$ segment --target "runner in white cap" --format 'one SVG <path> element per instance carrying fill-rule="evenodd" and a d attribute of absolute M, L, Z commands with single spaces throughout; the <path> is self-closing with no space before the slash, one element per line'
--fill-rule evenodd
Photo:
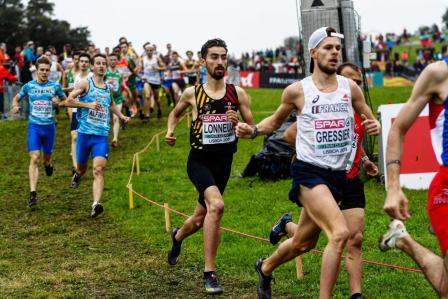
<path fill-rule="evenodd" d="M 328 243 L 323 253 L 320 282 L 320 298 L 330 298 L 339 273 L 341 255 L 349 235 L 347 224 L 337 203 L 346 184 L 346 167 L 351 155 L 354 130 L 353 109 L 361 116 L 367 133 L 378 136 L 380 126 L 365 101 L 362 91 L 355 82 L 336 74 L 338 60 L 342 45 L 340 40 L 343 36 L 330 27 L 324 27 L 317 30 L 311 35 L 308 46 L 311 57 L 311 69 L 312 75 L 290 85 L 283 92 L 282 101 L 276 112 L 255 126 L 239 123 L 236 132 L 238 137 L 254 137 L 260 134 L 269 134 L 278 128 L 293 110 L 297 110 L 297 124 L 296 151 L 297 157 L 291 167 L 293 182 L 289 197 L 303 207 L 297 232 L 294 237 L 282 243 L 270 257 L 256 262 L 256 269 L 259 279 L 257 290 L 259 298 L 272 298 L 270 285 L 273 270 L 282 264 L 309 250 L 315 244 L 307 244 L 316 242 L 316 237 L 322 229 L 328 238 Z"/>

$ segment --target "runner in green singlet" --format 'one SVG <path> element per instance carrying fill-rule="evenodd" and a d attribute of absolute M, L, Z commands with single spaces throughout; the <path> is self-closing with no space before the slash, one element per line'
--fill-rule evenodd
<path fill-rule="evenodd" d="M 122 91 L 122 88 L 129 91 L 126 85 L 123 80 L 122 75 L 117 67 L 116 68 L 118 59 L 117 54 L 111 53 L 108 58 L 109 62 L 109 67 L 106 73 L 106 82 L 108 82 L 112 90 L 113 94 L 113 99 L 117 107 L 121 111 L 124 99 Z M 118 136 L 120 125 L 119 118 L 114 113 L 113 118 L 113 139 L 111 144 L 113 148 L 118 146 Z"/>

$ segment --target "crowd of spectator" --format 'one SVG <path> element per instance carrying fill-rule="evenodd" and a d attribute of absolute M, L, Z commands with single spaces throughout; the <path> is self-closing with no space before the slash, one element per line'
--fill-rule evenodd
<path fill-rule="evenodd" d="M 429 28 L 411 37 L 405 28 L 402 34 L 398 35 L 391 33 L 384 35 L 380 34 L 370 38 L 372 42 L 373 50 L 377 58 L 372 61 L 371 66 L 372 71 L 379 71 L 383 72 L 387 75 L 395 75 L 403 73 L 413 73 L 415 77 L 428 65 L 435 61 L 441 60 L 448 56 L 448 34 L 440 31 L 435 25 L 430 32 Z M 442 44 L 440 48 L 434 46 L 435 43 Z M 411 61 L 410 57 L 414 58 Z"/>
<path fill-rule="evenodd" d="M 240 70 L 247 71 L 258 71 L 279 73 L 300 74 L 304 74 L 304 69 L 303 50 L 301 45 L 298 41 L 295 46 L 291 47 L 282 46 L 275 49 L 267 49 L 263 51 L 254 51 L 250 54 L 247 52 L 242 54 L 239 58 L 232 56 L 230 58 L 230 63 L 235 66 Z"/>

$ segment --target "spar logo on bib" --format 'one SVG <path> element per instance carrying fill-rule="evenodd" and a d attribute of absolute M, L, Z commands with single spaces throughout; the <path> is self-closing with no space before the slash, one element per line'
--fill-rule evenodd
<path fill-rule="evenodd" d="M 316 120 L 315 123 L 315 129 L 318 130 L 326 129 L 343 128 L 346 126 L 346 121 L 343 119 L 335 119 L 331 120 Z"/>
<path fill-rule="evenodd" d="M 203 144 L 221 144 L 233 142 L 235 138 L 233 127 L 226 114 L 207 114 L 202 116 L 203 127 L 202 136 Z"/>

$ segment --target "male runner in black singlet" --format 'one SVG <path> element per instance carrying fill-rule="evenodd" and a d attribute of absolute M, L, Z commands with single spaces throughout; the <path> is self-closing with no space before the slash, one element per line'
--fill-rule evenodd
<path fill-rule="evenodd" d="M 168 261 L 171 265 L 175 265 L 180 252 L 182 241 L 203 227 L 204 231 L 204 252 L 205 258 L 204 283 L 207 294 L 217 294 L 222 293 L 215 271 L 215 258 L 220 239 L 220 221 L 223 215 L 224 203 L 222 196 L 230 175 L 233 156 L 237 149 L 237 140 L 235 136 L 234 128 L 238 122 L 237 110 L 245 121 L 251 125 L 253 121 L 247 96 L 243 89 L 230 84 L 225 83 L 224 76 L 227 65 L 227 47 L 224 41 L 220 39 L 213 39 L 206 42 L 201 48 L 203 64 L 207 67 L 208 82 L 205 84 L 187 88 L 181 97 L 179 102 L 168 117 L 166 141 L 170 146 L 175 144 L 174 130 L 180 119 L 182 113 L 187 107 L 192 106 L 193 121 L 191 125 L 190 138 L 191 149 L 187 164 L 187 171 L 190 179 L 195 186 L 199 193 L 199 199 L 193 215 L 187 219 L 180 229 L 174 229 L 172 233 L 172 246 L 168 254 Z"/>

